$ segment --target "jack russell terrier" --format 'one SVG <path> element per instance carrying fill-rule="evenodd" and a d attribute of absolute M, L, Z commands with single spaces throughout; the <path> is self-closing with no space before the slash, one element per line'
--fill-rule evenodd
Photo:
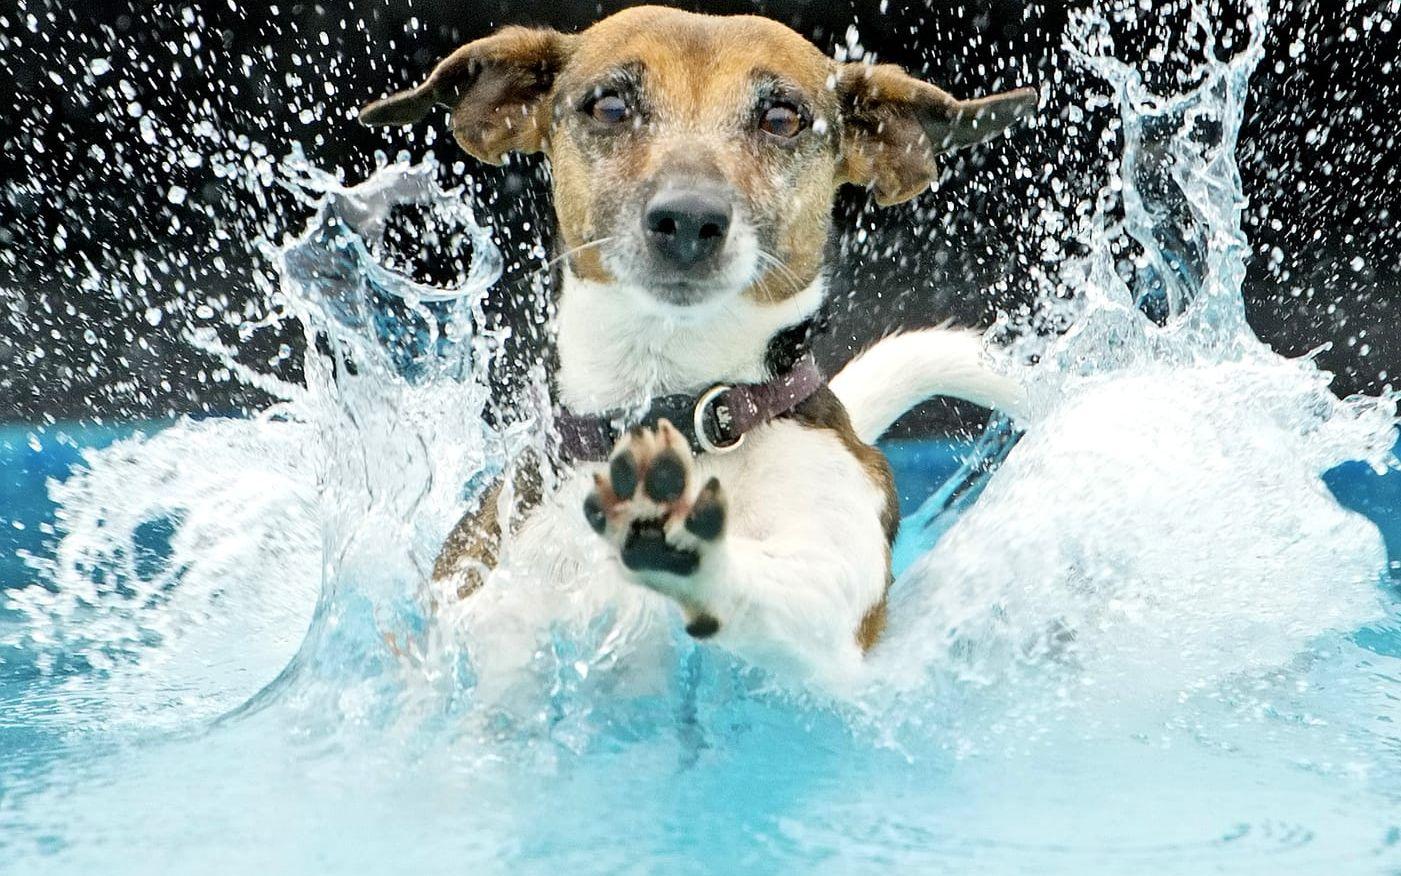
<path fill-rule="evenodd" d="M 930 328 L 884 339 L 825 381 L 806 346 L 825 291 L 823 264 L 836 188 L 847 183 L 869 187 L 881 206 L 914 198 L 936 180 L 938 154 L 992 138 L 1034 109 L 1038 94 L 1029 88 L 963 101 L 890 65 L 835 62 L 791 29 L 762 17 L 705 15 L 641 6 L 608 17 L 577 34 L 512 26 L 456 50 L 419 86 L 364 106 L 359 118 L 366 125 L 408 125 L 444 105 L 458 145 L 479 160 L 500 164 L 507 152 L 544 152 L 549 159 L 563 264 L 556 306 L 558 479 L 508 474 L 448 536 L 433 575 L 467 600 L 496 607 L 474 647 L 474 660 L 504 658 L 484 651 L 510 648 L 502 627 L 516 628 L 520 662 L 539 650 L 542 632 L 563 617 L 605 616 L 630 638 L 649 625 L 668 630 L 678 608 L 686 631 L 769 669 L 832 683 L 854 676 L 884 628 L 898 502 L 887 461 L 872 443 L 911 406 L 941 393 L 1003 410 L 1016 408 L 1021 390 L 985 364 L 980 339 L 970 332 Z M 500 581 L 510 554 L 536 571 Z"/>

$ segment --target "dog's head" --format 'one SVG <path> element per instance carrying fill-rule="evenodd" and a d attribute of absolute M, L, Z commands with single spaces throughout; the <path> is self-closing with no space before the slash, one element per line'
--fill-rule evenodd
<path fill-rule="evenodd" d="M 573 272 L 584 279 L 641 287 L 667 308 L 689 308 L 743 294 L 762 302 L 784 299 L 809 285 L 820 271 L 834 193 L 843 182 L 869 186 L 880 204 L 896 203 L 915 196 L 936 179 L 938 154 L 993 137 L 1035 107 L 1036 93 L 1026 88 L 965 102 L 892 66 L 834 62 L 797 33 L 769 19 L 751 16 L 715 17 L 656 7 L 634 7 L 605 19 L 579 34 L 511 27 L 462 47 L 438 65 L 423 85 L 365 106 L 360 117 L 365 124 L 410 124 L 438 105 L 450 107 L 455 140 L 475 158 L 498 164 L 508 152 L 546 152 L 551 162 L 560 235 Z"/>

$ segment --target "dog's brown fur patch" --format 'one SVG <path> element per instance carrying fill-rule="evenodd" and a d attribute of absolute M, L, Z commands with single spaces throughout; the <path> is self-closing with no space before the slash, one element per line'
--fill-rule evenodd
<path fill-rule="evenodd" d="M 858 643 L 864 652 L 869 651 L 877 642 L 883 633 L 887 623 L 887 597 L 883 594 L 881 599 L 864 615 L 856 633 Z"/>
<path fill-rule="evenodd" d="M 484 570 L 494 569 L 498 562 L 503 533 L 500 516 L 502 494 L 508 479 L 504 476 L 484 493 L 475 509 L 463 515 L 445 540 L 435 560 L 432 576 L 435 581 L 458 580 L 457 592 L 458 598 L 467 598 L 484 584 Z M 543 481 L 539 468 L 535 465 L 518 463 L 509 476 L 514 490 L 510 517 L 513 524 L 519 524 L 527 512 L 539 504 L 543 495 Z"/>

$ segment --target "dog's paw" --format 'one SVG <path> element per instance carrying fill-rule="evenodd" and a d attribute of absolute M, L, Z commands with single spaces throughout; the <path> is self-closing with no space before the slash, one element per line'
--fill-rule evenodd
<path fill-rule="evenodd" d="M 595 488 L 584 501 L 584 513 L 589 525 L 617 548 L 623 564 L 655 587 L 654 573 L 685 577 L 697 572 L 706 550 L 723 535 L 727 508 L 719 482 L 714 478 L 696 489 L 692 455 L 684 437 L 665 419 L 655 429 L 635 428 L 619 440 L 611 455 L 607 474 L 595 474 Z"/>

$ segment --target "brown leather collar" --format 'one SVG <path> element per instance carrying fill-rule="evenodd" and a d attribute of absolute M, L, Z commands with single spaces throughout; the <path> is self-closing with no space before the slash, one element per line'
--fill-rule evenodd
<path fill-rule="evenodd" d="M 655 427 L 660 420 L 667 419 L 686 437 L 694 454 L 730 452 L 742 445 L 746 433 L 758 426 L 791 411 L 823 386 L 826 381 L 810 351 L 796 360 L 791 368 L 763 383 L 751 384 L 717 384 L 698 394 L 677 394 L 656 398 L 640 416 L 634 411 L 613 411 L 585 416 L 562 409 L 555 419 L 562 443 L 562 456 L 569 461 L 600 461 L 605 459 L 625 430 L 635 426 Z"/>

